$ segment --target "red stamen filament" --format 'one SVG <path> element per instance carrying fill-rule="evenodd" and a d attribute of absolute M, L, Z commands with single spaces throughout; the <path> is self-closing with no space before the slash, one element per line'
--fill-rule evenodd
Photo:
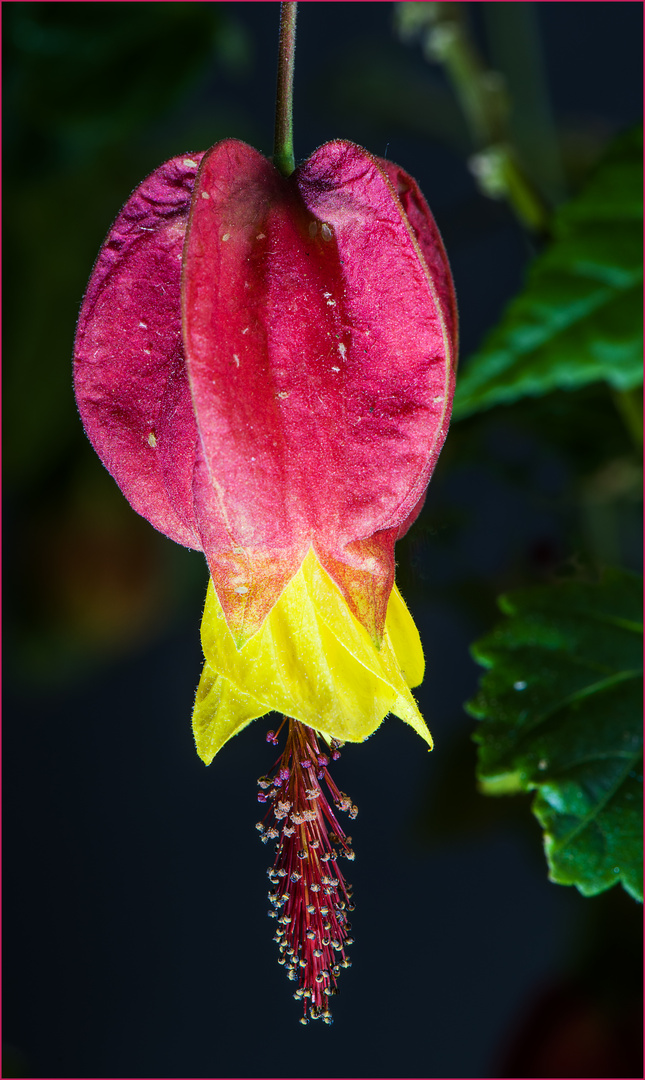
<path fill-rule="evenodd" d="M 340 854 L 352 860 L 351 838 L 345 835 L 321 786 L 323 779 L 335 808 L 348 811 L 351 818 L 356 816 L 357 808 L 336 786 L 327 769 L 330 757 L 339 758 L 338 743 L 329 744 L 308 727 L 289 717 L 287 741 L 282 755 L 270 776 L 260 778 L 258 800 L 272 803 L 265 819 L 257 825 L 262 841 L 277 840 L 276 858 L 268 873 L 273 889 L 268 895 L 273 908 L 268 914 L 279 922 L 275 937 L 280 949 L 279 963 L 286 966 L 288 977 L 299 984 L 293 997 L 303 1002 L 302 1024 L 319 1017 L 326 1023 L 332 1022 L 328 998 L 337 992 L 337 981 L 341 968 L 351 966 L 345 951 L 352 942 L 347 912 L 352 911 L 351 890 L 338 867 Z M 273 732 L 268 732 L 267 741 L 278 742 Z"/>

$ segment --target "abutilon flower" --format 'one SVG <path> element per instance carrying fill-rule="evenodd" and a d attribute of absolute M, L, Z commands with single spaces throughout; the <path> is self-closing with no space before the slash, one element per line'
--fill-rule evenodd
<path fill-rule="evenodd" d="M 118 216 L 98 256 L 82 306 L 75 346 L 75 385 L 80 414 L 92 444 L 136 511 L 173 540 L 204 552 L 211 573 L 201 631 L 205 662 L 192 719 L 197 752 L 208 765 L 226 741 L 256 718 L 274 710 L 288 718 L 288 739 L 274 777 L 260 780 L 260 801 L 269 803 L 261 838 L 278 840 L 270 898 L 278 917 L 277 941 L 308 1015 L 330 1018 L 327 999 L 347 958 L 350 894 L 336 860 L 352 851 L 331 807 L 356 810 L 335 787 L 326 768 L 342 743 L 367 739 L 391 711 L 433 744 L 410 690 L 422 681 L 425 661 L 416 627 L 394 582 L 394 546 L 417 516 L 448 427 L 456 361 L 456 308 L 448 263 L 434 220 L 415 181 L 397 166 L 341 139 L 323 145 L 288 178 L 244 142 L 224 140 L 207 152 L 176 157 L 159 167 L 136 189 Z"/>

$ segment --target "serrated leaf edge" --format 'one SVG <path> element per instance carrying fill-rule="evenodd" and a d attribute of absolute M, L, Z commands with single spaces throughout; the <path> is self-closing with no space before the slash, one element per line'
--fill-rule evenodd
<path fill-rule="evenodd" d="M 533 803 L 531 810 L 544 831 L 544 848 L 549 870 L 550 880 L 557 884 L 573 884 L 585 895 L 595 895 L 620 882 L 627 891 L 638 901 L 642 901 L 642 896 L 637 894 L 626 884 L 622 870 L 614 881 L 591 890 L 585 889 L 582 883 L 573 879 L 569 880 L 559 875 L 553 859 L 565 849 L 577 835 L 595 821 L 598 816 L 616 794 L 642 755 L 642 748 L 637 753 L 633 754 L 622 773 L 605 795 L 566 836 L 558 840 L 548 828 L 544 818 L 536 807 L 537 798 Z M 545 786 L 546 782 L 532 785 L 535 790 Z M 616 754 L 609 757 L 620 757 L 625 756 Z M 597 826 L 601 834 L 603 829 Z"/>

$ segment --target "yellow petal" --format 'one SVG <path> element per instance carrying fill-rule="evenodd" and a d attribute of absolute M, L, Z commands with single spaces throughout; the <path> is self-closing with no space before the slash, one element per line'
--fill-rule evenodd
<path fill-rule="evenodd" d="M 207 764 L 211 763 L 215 755 L 228 739 L 248 725 L 252 721 L 267 712 L 266 707 L 232 685 L 227 679 L 213 671 L 207 661 L 203 669 L 196 696 L 192 719 L 192 728 L 198 755 Z"/>
<path fill-rule="evenodd" d="M 416 687 L 423 681 L 425 666 L 423 651 L 419 633 L 405 602 L 395 583 L 391 594 L 387 611 L 386 628 L 397 661 L 404 677 L 409 687 Z"/>
<path fill-rule="evenodd" d="M 376 649 L 369 634 L 348 609 L 344 599 L 311 550 L 304 561 L 301 571 L 307 584 L 317 617 L 357 661 L 390 686 L 396 693 L 395 699 L 390 705 L 389 710 L 414 728 L 432 747 L 432 739 L 408 687 L 417 685 L 423 680 L 424 662 L 421 641 L 415 624 L 396 586 L 392 590 L 388 605 L 383 643 L 380 649 Z M 352 733 L 332 736 L 347 741 L 361 741 L 373 732 L 384 717 L 384 712 L 378 721 L 368 730 L 354 720 Z M 362 727 L 363 735 L 357 735 Z"/>
<path fill-rule="evenodd" d="M 367 632 L 352 614 L 336 586 L 320 565 L 314 553 L 309 551 L 302 565 L 276 603 L 260 630 L 238 650 L 210 581 L 202 626 L 202 644 L 207 661 L 196 705 L 196 740 L 200 756 L 209 760 L 225 741 L 257 716 L 272 710 L 294 717 L 325 735 L 343 741 L 364 741 L 391 711 L 410 724 L 432 746 L 431 738 L 407 685 L 412 680 L 419 681 L 423 671 L 423 656 L 416 628 L 397 590 L 391 596 L 383 644 L 377 651 Z"/>

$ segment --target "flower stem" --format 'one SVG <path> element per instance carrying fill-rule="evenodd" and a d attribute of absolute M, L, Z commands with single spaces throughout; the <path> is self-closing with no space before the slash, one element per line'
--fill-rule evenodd
<path fill-rule="evenodd" d="M 643 402 L 641 389 L 637 387 L 630 390 L 613 390 L 614 402 L 633 441 L 637 450 L 641 450 L 643 446 Z"/>
<path fill-rule="evenodd" d="M 534 233 L 547 234 L 550 222 L 550 212 L 538 190 L 521 168 L 510 139 L 508 117 L 510 105 L 500 73 L 487 69 L 472 40 L 461 3 L 437 3 L 397 5 L 399 35 L 405 42 L 421 36 L 425 54 L 429 61 L 443 64 L 465 117 L 476 152 L 470 158 L 469 165 L 483 193 L 494 199 L 506 198 L 521 223 Z"/>
<path fill-rule="evenodd" d="M 293 84 L 297 6 L 296 0 L 282 0 L 280 11 L 280 24 L 274 143 L 273 161 L 277 169 L 286 177 L 290 176 L 296 168 L 293 147 Z"/>

